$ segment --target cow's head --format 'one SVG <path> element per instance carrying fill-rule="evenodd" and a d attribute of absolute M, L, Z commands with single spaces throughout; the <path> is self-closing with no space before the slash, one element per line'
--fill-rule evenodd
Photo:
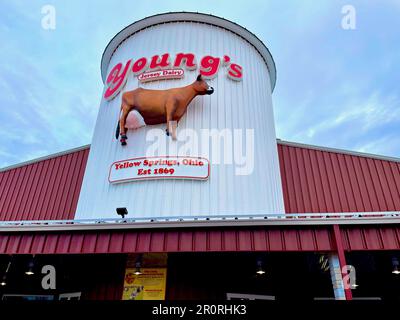
<path fill-rule="evenodd" d="M 200 95 L 204 95 L 206 94 L 211 95 L 214 91 L 213 87 L 210 87 L 207 83 L 202 77 L 200 73 L 197 77 L 197 78 L 193 85 L 196 92 Z"/>

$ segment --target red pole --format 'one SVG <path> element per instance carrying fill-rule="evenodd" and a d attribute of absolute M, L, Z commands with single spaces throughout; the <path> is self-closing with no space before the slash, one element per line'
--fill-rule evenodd
<path fill-rule="evenodd" d="M 345 257 L 344 247 L 343 244 L 340 230 L 339 225 L 333 225 L 333 230 L 336 247 L 340 266 L 341 270 L 343 270 L 343 267 L 347 265 Z M 352 295 L 351 288 L 345 287 L 345 294 L 346 300 L 352 300 Z M 343 275 L 342 273 L 342 277 L 343 279 Z"/>

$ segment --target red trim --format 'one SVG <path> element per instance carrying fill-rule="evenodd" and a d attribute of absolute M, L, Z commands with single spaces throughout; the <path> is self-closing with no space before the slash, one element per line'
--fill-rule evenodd
<path fill-rule="evenodd" d="M 332 231 L 330 227 L 322 227 L 317 230 L 313 227 L 291 228 L 284 227 L 280 228 L 248 227 L 215 227 L 211 229 L 201 228 L 159 229 L 125 230 L 106 230 L 88 231 L 32 232 L 0 233 L 0 254 L 63 254 L 124 253 L 163 252 L 167 253 L 176 252 L 241 252 L 245 251 L 254 252 L 334 252 L 335 244 L 331 235 Z"/>

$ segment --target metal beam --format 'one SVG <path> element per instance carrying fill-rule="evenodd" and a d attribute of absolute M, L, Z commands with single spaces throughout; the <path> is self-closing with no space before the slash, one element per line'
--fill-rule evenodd
<path fill-rule="evenodd" d="M 400 212 L 374 212 L 372 213 L 330 213 L 296 214 L 255 215 L 243 216 L 232 216 L 210 217 L 199 216 L 195 217 L 161 217 L 126 219 L 94 219 L 72 220 L 46 220 L 24 221 L 4 221 L 0 222 L 0 232 L 56 231 L 108 230 L 133 229 L 154 229 L 177 228 L 197 228 L 202 227 L 206 228 L 219 227 L 246 227 L 269 226 L 316 226 L 339 225 L 355 225 L 400 224 Z"/>

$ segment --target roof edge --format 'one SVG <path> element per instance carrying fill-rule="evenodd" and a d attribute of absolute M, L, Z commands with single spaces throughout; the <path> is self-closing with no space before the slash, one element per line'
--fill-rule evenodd
<path fill-rule="evenodd" d="M 328 152 L 344 154 L 349 155 L 375 159 L 396 162 L 400 163 L 400 158 L 380 155 L 354 151 L 336 148 L 320 146 L 316 145 L 311 145 L 302 143 L 286 141 L 285 140 L 277 139 L 277 144 L 279 144 L 289 146 L 302 148 Z"/>
<path fill-rule="evenodd" d="M 69 154 L 83 150 L 90 148 L 90 144 L 89 144 L 78 147 L 59 152 L 51 154 L 37 158 L 26 161 L 12 165 L 6 167 L 0 168 L 0 172 L 2 172 L 10 170 L 24 166 L 32 164 L 43 161 L 57 157 Z"/>

